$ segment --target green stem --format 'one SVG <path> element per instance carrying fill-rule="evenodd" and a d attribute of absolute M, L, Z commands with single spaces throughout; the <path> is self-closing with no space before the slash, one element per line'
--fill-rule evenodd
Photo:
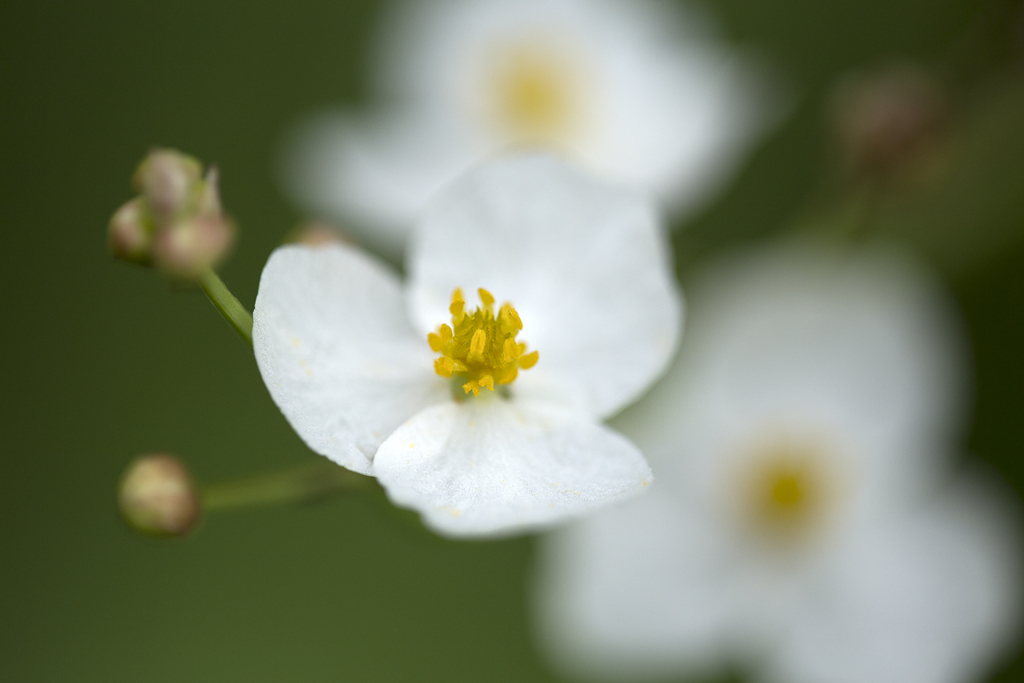
<path fill-rule="evenodd" d="M 199 283 L 205 293 L 216 308 L 241 337 L 251 346 L 253 321 L 251 315 L 228 289 L 221 279 L 212 270 L 208 270 L 200 276 Z"/>
<path fill-rule="evenodd" d="M 311 465 L 203 487 L 202 495 L 204 511 L 212 511 L 264 505 L 299 503 L 317 499 L 337 492 L 360 490 L 371 486 L 376 482 L 372 478 L 357 474 L 326 460 L 321 460 Z"/>

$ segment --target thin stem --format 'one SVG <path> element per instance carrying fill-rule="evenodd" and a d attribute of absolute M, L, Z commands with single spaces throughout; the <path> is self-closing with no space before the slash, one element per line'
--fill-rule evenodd
<path fill-rule="evenodd" d="M 253 321 L 251 315 L 228 289 L 221 279 L 211 270 L 207 270 L 200 277 L 199 284 L 212 303 L 239 335 L 251 346 Z"/>
<path fill-rule="evenodd" d="M 325 459 L 312 464 L 297 468 L 226 482 L 205 487 L 202 492 L 203 506 L 206 511 L 221 510 L 264 505 L 298 503 L 305 502 L 339 492 L 367 489 L 376 483 L 372 478 L 357 474 Z"/>

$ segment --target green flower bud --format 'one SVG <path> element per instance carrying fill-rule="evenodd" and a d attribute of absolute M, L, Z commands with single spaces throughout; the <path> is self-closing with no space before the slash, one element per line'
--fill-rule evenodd
<path fill-rule="evenodd" d="M 166 454 L 150 454 L 138 458 L 131 463 L 121 480 L 118 495 L 118 505 L 122 516 L 131 527 L 140 532 L 159 536 L 183 536 L 196 527 L 201 517 L 201 502 L 199 494 L 187 470 L 177 458 Z"/>
<path fill-rule="evenodd" d="M 108 241 L 112 254 L 119 259 L 148 266 L 152 260 L 153 227 L 149 219 L 143 201 L 139 197 L 126 203 L 115 212 L 108 226 Z"/>

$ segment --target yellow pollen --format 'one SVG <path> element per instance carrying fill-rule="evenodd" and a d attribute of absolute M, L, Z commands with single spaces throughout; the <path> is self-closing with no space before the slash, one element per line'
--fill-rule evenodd
<path fill-rule="evenodd" d="M 465 311 L 465 304 L 461 289 L 454 289 L 449 310 L 452 316 L 451 325 L 443 324 L 427 337 L 431 350 L 442 355 L 435 359 L 434 368 L 437 374 L 444 377 L 460 376 L 467 378 L 462 387 L 465 393 L 477 395 L 484 389 L 493 391 L 495 385 L 511 384 L 517 377 L 519 370 L 527 370 L 537 363 L 540 354 L 535 350 L 526 354 L 526 345 L 515 338 L 523 326 L 520 317 L 510 303 L 502 304 L 496 316 L 494 312 L 494 296 L 482 287 L 477 291 L 483 305 L 471 313 Z"/>

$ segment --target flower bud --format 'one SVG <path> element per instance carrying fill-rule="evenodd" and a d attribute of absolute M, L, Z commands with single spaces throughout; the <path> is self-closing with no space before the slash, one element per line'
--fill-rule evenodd
<path fill-rule="evenodd" d="M 108 239 L 111 252 L 116 258 L 130 262 L 146 265 L 151 264 L 152 254 L 153 231 L 140 197 L 126 203 L 115 212 L 108 226 Z"/>
<path fill-rule="evenodd" d="M 222 206 L 219 193 L 219 174 L 218 170 L 215 166 L 211 166 L 208 170 L 203 183 L 199 196 L 196 208 L 196 214 L 200 216 L 209 216 L 222 217 Z"/>
<path fill-rule="evenodd" d="M 172 149 L 154 149 L 143 161 L 136 170 L 133 181 L 135 187 L 144 197 L 158 222 L 163 225 L 177 218 L 194 203 L 202 172 L 202 167 L 199 161 L 194 158 Z"/>
<path fill-rule="evenodd" d="M 910 66 L 900 66 L 869 76 L 860 76 L 849 79 L 837 89 L 833 103 L 833 121 L 848 164 L 856 175 L 888 175 L 913 161 L 936 142 L 947 115 L 947 104 L 942 88 L 926 73 Z"/>
<path fill-rule="evenodd" d="M 159 269 L 171 277 L 184 280 L 196 279 L 206 270 L 213 267 L 223 259 L 234 241 L 234 227 L 229 221 L 218 216 L 207 215 L 198 217 L 168 226 L 157 234 L 153 248 L 154 261 Z"/>
<path fill-rule="evenodd" d="M 118 503 L 121 514 L 127 523 L 136 530 L 148 534 L 167 536 L 183 536 L 196 527 L 201 517 L 201 499 L 187 470 L 177 458 L 164 454 L 152 454 L 139 457 L 129 466 L 120 483 L 118 495 Z"/>

